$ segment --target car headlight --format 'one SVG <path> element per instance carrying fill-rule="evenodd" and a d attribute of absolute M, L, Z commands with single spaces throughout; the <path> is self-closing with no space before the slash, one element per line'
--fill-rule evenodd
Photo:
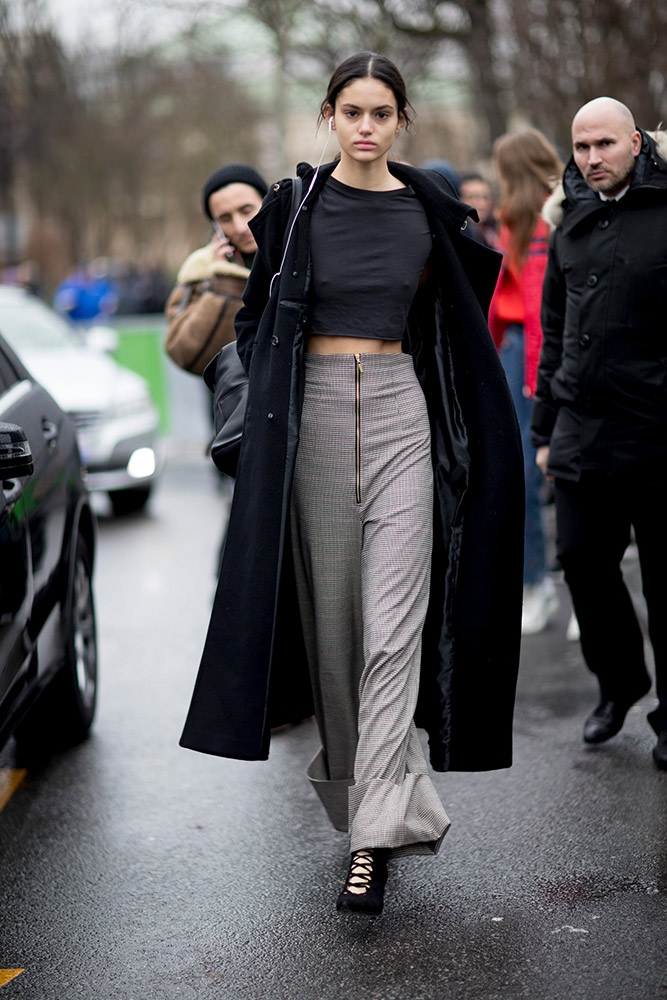
<path fill-rule="evenodd" d="M 134 451 L 130 458 L 127 467 L 127 472 L 130 477 L 134 479 L 148 478 L 154 474 L 157 466 L 155 452 L 150 447 L 144 447 Z"/>

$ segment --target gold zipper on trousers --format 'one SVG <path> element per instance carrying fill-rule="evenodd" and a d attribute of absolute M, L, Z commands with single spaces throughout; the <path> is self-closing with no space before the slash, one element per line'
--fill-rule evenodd
<path fill-rule="evenodd" d="M 355 354 L 355 454 L 355 480 L 356 500 L 357 504 L 361 504 L 361 404 L 361 376 L 363 369 L 360 354 Z"/>

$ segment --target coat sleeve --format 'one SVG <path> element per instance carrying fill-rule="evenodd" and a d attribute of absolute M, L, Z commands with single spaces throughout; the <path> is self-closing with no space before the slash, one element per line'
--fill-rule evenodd
<path fill-rule="evenodd" d="M 238 355 L 247 374 L 249 374 L 253 350 L 258 329 L 261 318 L 269 299 L 271 278 L 261 255 L 257 252 L 243 297 L 243 304 L 236 314 L 235 325 Z"/>
<path fill-rule="evenodd" d="M 272 187 L 265 198 L 261 208 L 249 225 L 257 243 L 258 248 L 243 297 L 243 305 L 236 314 L 235 325 L 238 355 L 248 376 L 254 347 L 261 318 L 270 298 L 272 276 L 280 269 L 280 257 L 284 224 L 283 219 L 286 193 L 291 198 L 291 185 L 283 180 Z"/>
<path fill-rule="evenodd" d="M 522 291 L 524 310 L 524 348 L 525 366 L 524 385 L 530 397 L 535 395 L 538 368 L 543 337 L 541 322 L 541 306 L 545 273 L 548 260 L 549 234 L 546 224 L 540 219 L 530 245 L 528 259 L 523 272 Z"/>
<path fill-rule="evenodd" d="M 241 301 L 235 296 L 218 294 L 206 287 L 210 282 L 177 285 L 172 291 L 165 307 L 168 324 L 164 350 L 178 366 L 200 376 L 208 363 L 220 348 L 234 339 L 234 317 Z"/>
<path fill-rule="evenodd" d="M 559 263 L 557 250 L 558 232 L 553 237 L 549 253 L 543 288 L 541 315 L 543 339 L 534 400 L 531 428 L 532 444 L 537 447 L 549 444 L 557 414 L 557 406 L 551 394 L 551 382 L 555 373 L 561 364 L 565 315 L 566 290 L 564 277 Z"/>
<path fill-rule="evenodd" d="M 495 289 L 489 309 L 488 324 L 496 348 L 500 351 L 504 332 L 507 324 L 498 318 L 498 299 L 507 276 L 507 250 L 508 234 L 507 229 L 503 226 L 500 231 L 496 249 L 502 254 L 502 259 Z"/>

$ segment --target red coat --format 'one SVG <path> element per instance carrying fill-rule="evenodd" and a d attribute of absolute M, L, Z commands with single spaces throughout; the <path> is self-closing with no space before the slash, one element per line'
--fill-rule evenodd
<path fill-rule="evenodd" d="M 503 252 L 503 262 L 489 312 L 489 325 L 496 347 L 500 349 L 505 328 L 510 321 L 499 317 L 499 298 L 511 282 L 515 282 L 519 289 L 523 311 L 525 368 L 524 385 L 530 398 L 535 394 L 538 368 L 542 343 L 542 330 L 540 318 L 543 282 L 547 264 L 550 234 L 548 224 L 540 217 L 529 246 L 527 260 L 519 273 L 509 268 L 508 261 L 509 231 L 505 226 L 501 229 L 497 248 Z"/>

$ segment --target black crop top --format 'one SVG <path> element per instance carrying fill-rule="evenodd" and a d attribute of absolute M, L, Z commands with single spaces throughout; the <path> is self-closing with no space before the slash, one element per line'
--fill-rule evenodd
<path fill-rule="evenodd" d="M 393 340 L 402 340 L 409 310 L 432 245 L 430 229 L 424 209 L 412 189 L 407 187 L 390 191 L 374 191 L 350 187 L 330 177 L 325 184 L 313 209 L 311 225 L 312 295 L 310 334 L 316 335 L 343 336 Z"/>

